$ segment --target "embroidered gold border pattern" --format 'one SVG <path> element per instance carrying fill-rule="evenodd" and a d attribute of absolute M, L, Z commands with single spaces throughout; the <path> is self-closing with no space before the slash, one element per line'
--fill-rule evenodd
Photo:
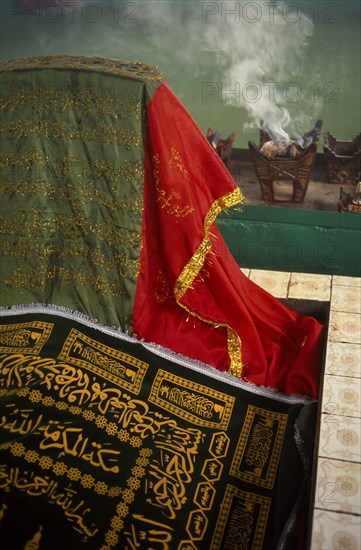
<path fill-rule="evenodd" d="M 20 179 L 16 177 L 9 177 L 3 182 L 1 192 L 9 194 L 14 191 L 20 196 L 24 197 L 33 194 L 38 194 L 48 198 L 56 203 L 60 203 L 67 200 L 72 207 L 77 208 L 83 207 L 91 202 L 95 203 L 99 206 L 107 208 L 111 212 L 115 212 L 122 210 L 128 215 L 133 217 L 137 216 L 141 216 L 143 205 L 141 198 L 129 198 L 122 195 L 119 189 L 113 188 L 111 190 L 112 196 L 104 196 L 99 190 L 92 188 L 92 182 L 79 182 L 77 189 L 70 183 L 64 183 L 60 186 L 57 182 L 46 181 L 45 179 L 34 181 L 27 179 Z"/>
<path fill-rule="evenodd" d="M 259 550 L 263 547 L 263 543 L 271 502 L 270 498 L 261 496 L 253 493 L 243 491 L 231 485 L 227 485 L 226 491 L 212 541 L 211 548 L 239 548 Z"/>
<path fill-rule="evenodd" d="M 80 230 L 86 234 L 94 234 L 97 238 L 115 246 L 125 242 L 129 243 L 129 248 L 137 249 L 141 238 L 141 232 L 123 227 L 119 227 L 114 223 L 110 223 L 105 221 L 93 222 L 87 218 L 82 214 L 77 217 L 72 218 L 65 214 L 54 214 L 50 211 L 48 212 L 44 211 L 40 212 L 31 207 L 28 218 L 26 212 L 22 210 L 15 210 L 12 219 L 8 220 L 1 214 L 0 219 L 3 234 L 20 236 L 19 234 L 28 236 L 30 238 L 38 238 L 40 231 L 47 232 L 48 235 L 56 235 L 61 231 L 65 239 L 72 239 Z M 20 234 L 19 227 L 22 229 Z"/>
<path fill-rule="evenodd" d="M 48 340 L 54 327 L 54 323 L 49 323 L 37 321 L 31 321 L 31 322 L 15 324 L 1 325 L 0 328 L 0 349 L 1 353 L 10 353 L 15 351 L 20 353 L 37 354 L 39 353 L 44 345 Z"/>
<path fill-rule="evenodd" d="M 38 69 L 56 69 L 100 72 L 113 75 L 129 78 L 134 78 L 139 80 L 160 81 L 164 79 L 164 74 L 158 71 L 158 67 L 135 61 L 128 61 L 117 60 L 95 56 L 91 57 L 81 56 L 59 55 L 52 55 L 50 56 L 40 56 L 19 58 L 7 61 L 0 65 L 0 70 L 5 71 L 31 70 Z"/>
<path fill-rule="evenodd" d="M 82 88 L 78 89 L 76 94 L 69 91 L 52 88 L 47 88 L 37 87 L 35 91 L 16 91 L 8 97 L 2 97 L 0 100 L 0 109 L 8 109 L 12 112 L 17 112 L 27 108 L 33 109 L 43 114 L 48 114 L 51 110 L 62 114 L 69 108 L 77 110 L 86 116 L 94 109 L 99 113 L 116 118 L 126 119 L 134 117 L 137 121 L 141 120 L 142 109 L 139 102 L 127 100 L 121 100 L 106 92 L 103 95 L 91 94 L 91 88 Z"/>
<path fill-rule="evenodd" d="M 68 361 L 76 366 L 83 367 L 112 382 L 123 387 L 139 395 L 142 386 L 143 380 L 149 366 L 149 364 L 127 354 L 107 346 L 87 336 L 76 329 L 71 329 L 70 333 L 65 342 L 58 358 L 61 360 Z"/>
<path fill-rule="evenodd" d="M 90 199 L 106 206 L 112 210 L 111 206 L 114 202 L 113 210 L 118 209 L 117 202 L 125 198 L 118 187 L 119 183 L 124 184 L 133 184 L 141 189 L 143 185 L 144 169 L 142 162 L 125 160 L 119 164 L 112 164 L 97 157 L 93 158 L 91 162 L 76 156 L 64 155 L 60 157 L 53 157 L 51 161 L 48 156 L 38 152 L 33 148 L 29 148 L 15 155 L 8 151 L 0 151 L 0 169 L 5 170 L 4 179 L 4 185 L 1 189 L 2 193 L 15 191 L 22 196 L 34 192 L 38 192 L 55 200 L 61 200 L 79 201 L 79 204 L 85 204 L 83 199 Z M 117 185 L 102 193 L 103 189 L 89 188 L 89 182 L 94 182 L 100 180 L 110 182 Z M 111 203 L 109 199 L 109 190 L 111 194 Z M 51 182 L 51 177 L 56 180 Z M 21 171 L 25 171 L 25 176 Z M 46 177 L 46 181 L 41 180 Z"/>
<path fill-rule="evenodd" d="M 238 478 L 258 486 L 272 489 L 277 472 L 288 416 L 287 414 L 279 413 L 255 407 L 250 405 L 248 409 L 231 468 L 230 473 Z"/>
<path fill-rule="evenodd" d="M 79 269 L 70 266 L 65 268 L 54 265 L 43 265 L 38 267 L 30 267 L 26 269 L 17 268 L 8 279 L 2 281 L 2 285 L 12 288 L 16 288 L 21 294 L 27 289 L 31 289 L 35 291 L 40 291 L 44 289 L 48 281 L 54 281 L 59 284 L 60 278 L 64 288 L 75 290 L 79 292 L 86 286 L 90 292 L 97 294 L 101 294 L 105 297 L 108 295 L 114 297 L 124 296 L 125 292 L 119 285 L 119 279 L 100 275 L 94 277 L 94 273 L 90 267 Z"/>
<path fill-rule="evenodd" d="M 21 251 L 35 264 L 25 268 L 18 268 L 2 281 L 3 286 L 37 289 L 44 288 L 48 280 L 60 280 L 64 286 L 79 289 L 83 286 L 89 286 L 93 292 L 119 296 L 124 294 L 124 287 L 119 281 L 119 277 L 126 277 L 135 282 L 137 278 L 139 266 L 139 257 L 132 258 L 141 241 L 141 236 L 138 231 L 103 222 L 93 223 L 82 215 L 73 219 L 63 214 L 56 215 L 44 211 L 40 213 L 32 207 L 26 214 L 23 210 L 14 211 L 11 221 L 0 215 L 0 222 L 2 226 L 2 232 L 6 237 L 0 241 L 2 254 L 17 257 Z M 92 234 L 102 242 L 100 246 L 90 247 L 80 239 L 82 233 L 88 235 Z M 96 263 L 89 265 L 82 261 L 82 266 L 66 264 L 67 257 L 73 261 L 86 259 Z M 126 249 L 109 255 L 106 250 L 111 247 L 116 249 L 120 246 Z M 53 237 L 61 232 L 64 241 L 59 244 Z M 108 270 L 102 273 L 94 274 L 94 266 Z M 20 235 L 19 231 L 31 245 L 24 248 L 25 244 Z M 47 235 L 47 239 L 42 238 L 42 232 Z"/>
<path fill-rule="evenodd" d="M 108 124 L 101 120 L 95 128 L 89 129 L 84 123 L 80 123 L 76 126 L 72 126 L 66 122 L 49 122 L 48 120 L 26 119 L 20 119 L 0 124 L 0 134 L 8 132 L 13 138 L 23 138 L 31 136 L 35 134 L 44 139 L 59 139 L 101 142 L 109 145 L 116 144 L 122 146 L 139 148 L 143 148 L 143 137 L 141 132 L 120 127 L 117 125 Z"/>
<path fill-rule="evenodd" d="M 228 395 L 215 391 L 210 387 L 198 384 L 160 369 L 155 377 L 149 397 L 149 401 L 179 417 L 195 424 L 201 426 L 223 429 L 227 429 L 231 416 L 235 399 Z"/>
<path fill-rule="evenodd" d="M 124 252 L 116 252 L 112 258 L 109 258 L 101 247 L 93 246 L 83 242 L 80 243 L 68 241 L 65 245 L 54 240 L 50 240 L 45 242 L 29 241 L 25 238 L 20 238 L 17 240 L 5 240 L 0 238 L 0 248 L 2 256 L 11 256 L 17 259 L 21 259 L 26 256 L 36 258 L 37 262 L 42 263 L 50 258 L 57 258 L 59 264 L 64 265 L 67 257 L 74 258 L 84 258 L 98 267 L 105 268 L 109 273 L 115 270 L 122 276 L 136 281 L 138 270 L 138 260 L 129 260 Z M 54 277 L 62 275 L 69 284 L 79 279 L 79 269 L 75 274 L 71 268 L 67 269 L 64 267 L 57 269 L 54 273 Z M 43 268 L 38 264 L 37 268 L 38 272 L 37 281 L 42 278 L 40 274 Z M 113 278 L 112 284 L 118 286 L 118 295 L 119 293 L 119 283 Z M 49 277 L 52 271 L 51 267 L 47 266 Z M 11 284 L 10 278 L 6 283 Z M 109 277 L 108 285 L 112 279 Z M 86 272 L 84 268 L 83 272 L 84 276 Z M 27 286 L 31 286 L 30 280 Z"/>
<path fill-rule="evenodd" d="M 237 333 L 229 325 L 204 318 L 191 310 L 181 302 L 182 297 L 191 286 L 193 282 L 200 272 L 204 265 L 207 254 L 212 250 L 212 243 L 210 237 L 210 228 L 221 211 L 235 205 L 243 202 L 244 197 L 239 188 L 237 188 L 230 193 L 214 201 L 211 206 L 205 217 L 204 224 L 204 238 L 195 252 L 189 261 L 182 270 L 175 283 L 174 292 L 175 298 L 179 306 L 186 310 L 189 314 L 215 327 L 225 327 L 227 331 L 228 351 L 230 359 L 230 363 L 229 372 L 235 376 L 241 377 L 243 368 L 242 359 L 241 340 Z"/>

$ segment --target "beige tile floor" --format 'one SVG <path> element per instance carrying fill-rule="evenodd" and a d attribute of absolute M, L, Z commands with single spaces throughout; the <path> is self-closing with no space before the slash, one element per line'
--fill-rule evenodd
<path fill-rule="evenodd" d="M 361 278 L 310 274 L 276 272 L 259 270 L 244 270 L 245 274 L 252 280 L 279 298 L 309 299 L 330 302 L 330 314 L 322 394 L 320 398 L 320 427 L 316 450 L 317 459 L 314 470 L 314 493 L 310 542 L 308 550 L 361 550 Z"/>

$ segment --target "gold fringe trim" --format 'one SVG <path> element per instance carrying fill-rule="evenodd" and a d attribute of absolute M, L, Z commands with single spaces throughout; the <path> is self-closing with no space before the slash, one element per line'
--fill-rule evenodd
<path fill-rule="evenodd" d="M 194 254 L 182 270 L 176 281 L 174 289 L 174 294 L 178 305 L 184 309 L 191 315 L 217 328 L 224 327 L 227 329 L 227 343 L 230 360 L 230 365 L 229 372 L 235 376 L 241 377 L 243 368 L 241 353 L 241 341 L 237 333 L 226 323 L 218 323 L 204 318 L 192 311 L 180 302 L 181 298 L 190 287 L 204 265 L 207 254 L 212 250 L 212 243 L 210 237 L 210 228 L 221 211 L 237 204 L 243 203 L 244 197 L 239 188 L 238 188 L 213 202 L 205 217 L 204 224 L 204 238 Z"/>
<path fill-rule="evenodd" d="M 238 188 L 230 193 L 213 202 L 205 217 L 204 226 L 204 231 L 205 235 L 200 245 L 192 257 L 182 270 L 176 281 L 174 291 L 175 297 L 177 301 L 179 300 L 192 284 L 204 264 L 206 256 L 213 246 L 210 239 L 210 228 L 221 211 L 244 201 L 244 197 L 239 188 Z"/>
<path fill-rule="evenodd" d="M 233 375 L 240 378 L 242 375 L 243 368 L 242 359 L 242 347 L 241 340 L 239 336 L 231 327 L 227 326 L 227 338 L 228 350 L 231 362 L 228 372 Z"/>

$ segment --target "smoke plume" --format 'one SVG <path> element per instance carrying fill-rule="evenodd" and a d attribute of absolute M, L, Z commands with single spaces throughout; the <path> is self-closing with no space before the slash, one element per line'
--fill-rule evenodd
<path fill-rule="evenodd" d="M 279 137 L 286 136 L 285 130 L 298 132 L 297 125 L 304 129 L 315 117 L 315 103 L 309 105 L 301 85 L 307 73 L 307 45 L 313 30 L 313 23 L 295 4 L 279 3 L 263 0 L 248 1 L 154 0 L 16 0 L 3 3 L 3 20 L 2 59 L 32 55 L 65 54 L 94 55 L 140 61 L 159 66 L 170 83 L 178 81 L 178 95 L 185 94 L 179 83 L 182 79 L 189 84 L 190 79 L 212 83 L 222 102 L 246 110 L 249 118 L 242 129 L 255 128 L 263 119 Z M 198 88 L 199 95 L 205 91 Z"/>

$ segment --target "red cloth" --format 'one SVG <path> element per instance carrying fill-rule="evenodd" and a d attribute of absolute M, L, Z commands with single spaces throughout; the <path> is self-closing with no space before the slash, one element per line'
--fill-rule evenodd
<path fill-rule="evenodd" d="M 148 138 L 146 146 L 143 227 L 143 242 L 134 313 L 133 330 L 138 337 L 162 345 L 187 356 L 207 363 L 221 370 L 228 370 L 257 384 L 272 387 L 287 393 L 306 394 L 317 398 L 320 367 L 320 342 L 322 327 L 315 319 L 294 312 L 245 277 L 228 250 L 213 221 L 220 210 L 241 201 L 242 195 L 225 167 L 183 105 L 164 82 L 157 90 L 148 108 Z"/>

